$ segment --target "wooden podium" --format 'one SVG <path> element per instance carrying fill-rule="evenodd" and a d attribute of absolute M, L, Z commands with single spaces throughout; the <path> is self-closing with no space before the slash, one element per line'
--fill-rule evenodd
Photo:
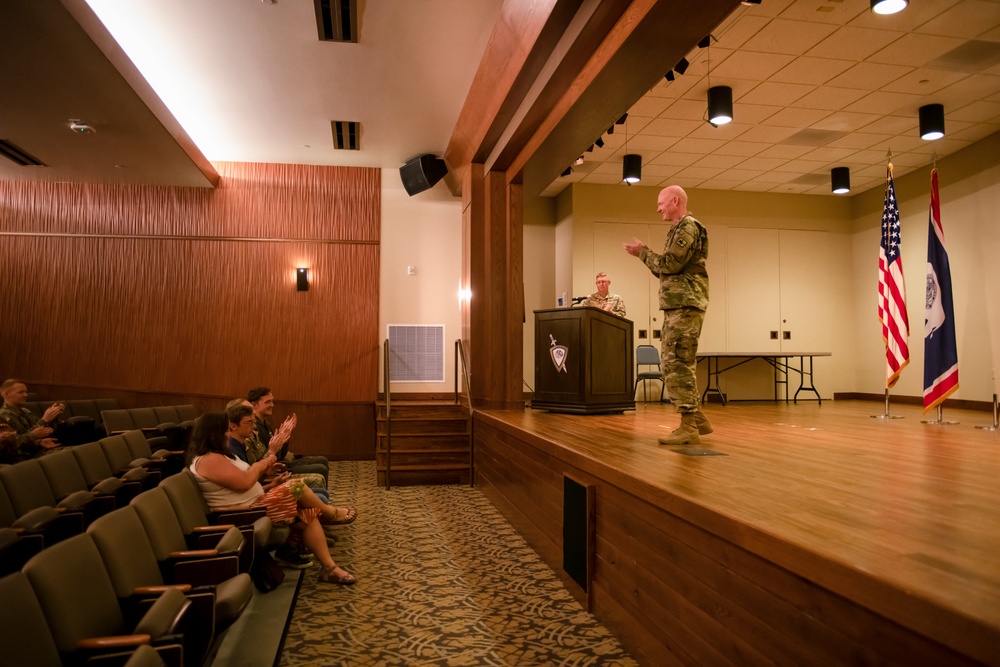
<path fill-rule="evenodd" d="M 530 407 L 558 412 L 589 414 L 617 412 L 635 409 L 634 392 L 633 322 L 594 307 L 535 310 L 535 393 Z"/>

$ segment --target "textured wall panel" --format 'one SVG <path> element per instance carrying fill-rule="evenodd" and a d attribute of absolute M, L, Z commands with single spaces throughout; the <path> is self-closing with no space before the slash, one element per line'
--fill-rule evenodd
<path fill-rule="evenodd" d="M 0 373 L 48 384 L 120 391 L 223 397 L 242 395 L 251 385 L 268 384 L 285 400 L 305 405 L 375 401 L 378 357 L 379 170 L 299 166 L 217 163 L 223 181 L 217 190 L 13 182 L 0 183 Z M 296 293 L 294 270 L 301 265 L 310 268 L 311 290 Z M 350 432 L 366 432 L 364 425 L 351 425 Z"/>

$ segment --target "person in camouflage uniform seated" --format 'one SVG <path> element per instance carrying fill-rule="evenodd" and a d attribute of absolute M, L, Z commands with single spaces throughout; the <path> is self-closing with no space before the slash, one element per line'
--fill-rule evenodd
<path fill-rule="evenodd" d="M 59 443 L 50 437 L 57 417 L 65 409 L 62 403 L 56 403 L 49 407 L 40 419 L 36 417 L 25 407 L 28 391 L 25 383 L 16 379 L 9 379 L 0 384 L 0 394 L 3 398 L 3 405 L 0 409 L 0 418 L 16 432 L 14 450 L 7 452 L 7 459 L 25 460 L 36 457 L 58 447 Z M 10 444 L 6 449 L 10 450 Z"/>
<path fill-rule="evenodd" d="M 580 305 L 598 308 L 622 317 L 626 317 L 626 310 L 623 300 L 619 295 L 608 292 L 611 282 L 606 273 L 602 272 L 597 274 L 595 282 L 598 291 L 592 294 Z"/>
<path fill-rule="evenodd" d="M 639 258 L 659 280 L 659 305 L 663 313 L 661 337 L 661 368 L 668 395 L 681 417 L 681 425 L 669 435 L 659 438 L 660 444 L 671 445 L 697 444 L 701 436 L 713 432 L 711 424 L 700 408 L 700 399 L 696 379 L 697 347 L 709 298 L 709 282 L 706 266 L 708 251 L 708 236 L 705 227 L 687 211 L 687 195 L 678 185 L 665 187 L 659 194 L 657 210 L 664 221 L 671 224 L 662 254 L 657 254 L 637 238 L 623 246 L 628 253 Z"/>
<path fill-rule="evenodd" d="M 267 456 L 269 452 L 268 445 L 261 440 L 255 427 L 242 443 L 243 452 L 234 450 L 234 454 L 251 465 Z M 322 475 L 315 473 L 301 473 L 292 475 L 292 477 L 303 481 L 320 499 L 329 505 L 329 492 L 327 486 L 327 481 Z M 275 433 L 274 438 L 280 438 L 283 445 L 290 437 L 296 421 L 293 414 L 285 420 Z M 244 406 L 250 409 L 250 416 L 253 417 L 253 406 L 248 400 L 241 398 L 235 398 L 227 404 L 227 415 L 231 422 L 234 414 L 234 409 L 238 406 Z M 232 438 L 232 422 L 230 428 Z M 229 448 L 233 449 L 231 441 Z"/>

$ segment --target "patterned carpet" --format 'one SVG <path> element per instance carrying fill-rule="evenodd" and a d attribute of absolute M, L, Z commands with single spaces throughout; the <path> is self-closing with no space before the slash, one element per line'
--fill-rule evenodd
<path fill-rule="evenodd" d="M 374 462 L 331 462 L 334 504 L 358 506 L 360 518 L 352 525 L 341 527 L 332 554 L 337 563 L 358 577 L 358 584 L 348 587 L 317 583 L 318 565 L 306 571 L 279 665 L 439 666 L 627 666 L 636 664 L 603 626 L 571 597 L 554 574 L 478 490 L 465 486 L 430 486 L 396 487 L 389 491 L 376 487 Z"/>

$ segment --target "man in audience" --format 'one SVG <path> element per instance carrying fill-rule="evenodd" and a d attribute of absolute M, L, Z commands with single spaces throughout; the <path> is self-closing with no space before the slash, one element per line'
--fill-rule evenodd
<path fill-rule="evenodd" d="M 267 420 L 272 416 L 274 407 L 274 398 L 269 387 L 255 387 L 248 392 L 247 399 L 251 404 L 255 416 L 257 436 L 266 448 L 275 432 Z M 328 481 L 329 462 L 324 456 L 307 456 L 295 457 L 292 453 L 287 451 L 287 444 L 283 449 L 283 458 L 279 459 L 293 473 L 314 473 L 322 475 L 324 482 L 325 489 Z M 298 420 L 294 414 L 287 419 L 292 420 L 292 429 Z"/>
<path fill-rule="evenodd" d="M 57 417 L 63 412 L 65 406 L 59 402 L 47 408 L 40 420 L 36 418 L 26 407 L 28 391 L 25 383 L 16 379 L 9 379 L 0 384 L 0 393 L 3 399 L 3 405 L 0 409 L 0 418 L 13 428 L 16 434 L 17 461 L 35 457 L 59 446 L 58 442 L 50 437 Z"/>
<path fill-rule="evenodd" d="M 249 401 L 238 398 L 228 402 L 226 411 L 229 422 L 229 447 L 233 454 L 245 462 L 251 465 L 268 456 L 268 444 L 264 444 L 260 439 L 256 427 L 256 419 Z M 326 485 L 326 480 L 322 475 L 314 473 L 294 473 L 293 477 L 301 479 L 320 499 L 329 505 L 329 492 Z M 278 439 L 283 445 L 289 438 L 295 423 L 290 417 L 284 421 L 272 437 L 271 443 Z M 285 470 L 286 465 L 279 463 L 280 470 Z"/>

